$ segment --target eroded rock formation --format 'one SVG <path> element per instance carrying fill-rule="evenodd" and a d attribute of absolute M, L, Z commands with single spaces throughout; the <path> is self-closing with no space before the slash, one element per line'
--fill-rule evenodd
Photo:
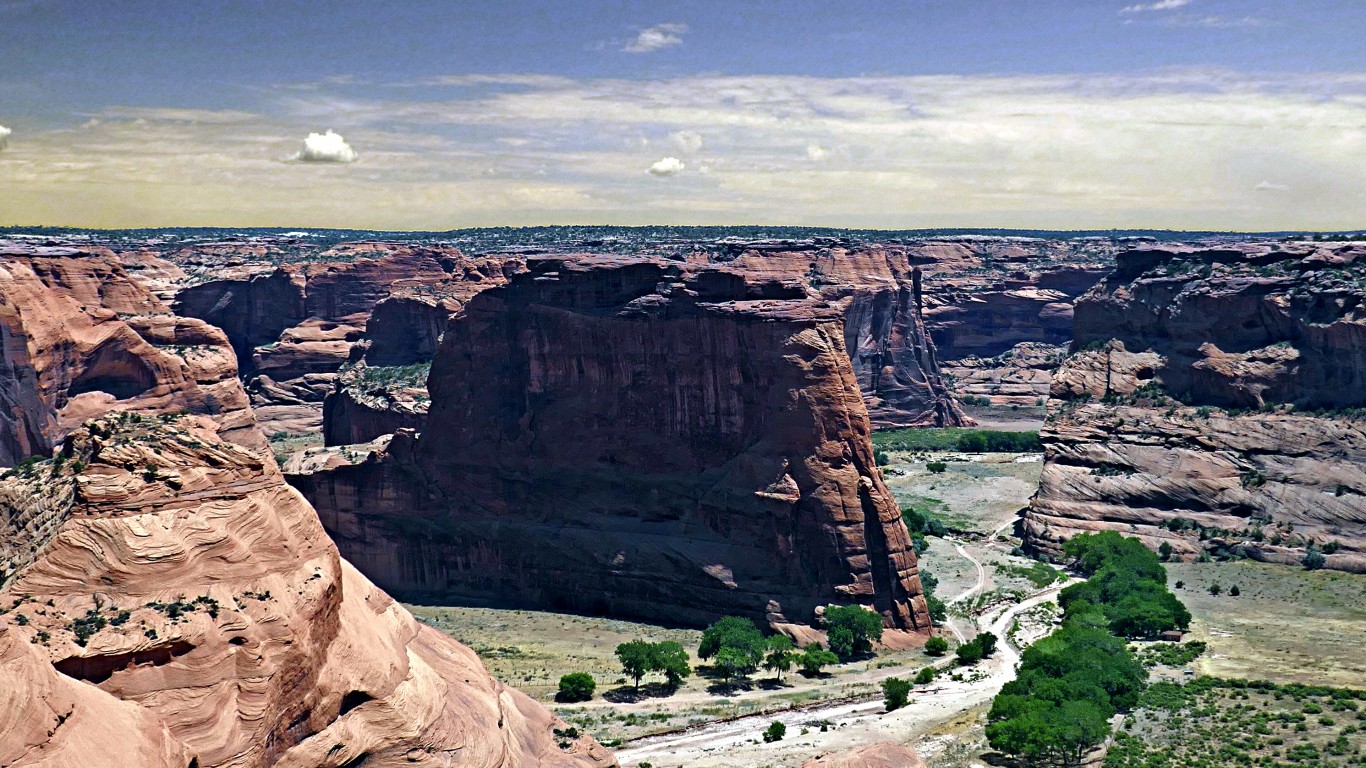
<path fill-rule="evenodd" d="M 44 523 L 31 528 L 0 528 L 6 550 L 24 547 L 28 558 L 0 589 L 0 705 L 0 734 L 0 760 L 6 765 L 326 766 L 387 765 L 604 766 L 616 763 L 593 741 L 554 733 L 564 726 L 545 709 L 491 678 L 471 651 L 416 620 L 340 558 L 306 502 L 285 483 L 269 457 L 220 440 L 214 423 L 197 417 L 144 417 L 121 413 L 69 434 L 57 459 L 11 470 L 0 483 L 0 518 Z M 41 509 L 15 509 L 16 500 L 47 499 Z"/>
<path fill-rule="evenodd" d="M 1083 530 L 1116 529 L 1142 537 L 1155 548 L 1165 541 L 1183 558 L 1202 552 L 1298 563 L 1311 547 L 1325 555 L 1327 567 L 1366 571 L 1366 336 L 1366 245 L 1275 244 L 1211 249 L 1143 249 L 1121 254 L 1116 271 L 1076 305 L 1076 349 L 1055 378 L 1049 419 L 1043 434 L 1047 452 L 1041 487 L 1026 517 L 1028 541 L 1038 549 L 1055 552 L 1060 541 Z"/>
<path fill-rule="evenodd" d="M 433 405 L 420 440 L 403 431 L 369 461 L 291 478 L 311 499 L 345 555 L 385 587 L 402 593 L 490 600 L 694 624 L 737 613 L 776 623 L 811 621 L 817 607 L 831 602 L 868 604 L 882 613 L 890 626 L 925 630 L 929 624 L 909 536 L 873 462 L 867 413 L 846 347 L 845 307 L 807 294 L 803 286 L 729 270 L 629 258 L 531 259 L 529 273 L 472 298 L 448 326 L 429 379 Z"/>
<path fill-rule="evenodd" d="M 265 447 L 237 377 L 236 359 L 222 332 L 202 321 L 173 315 L 163 302 L 127 274 L 112 254 L 66 248 L 10 246 L 0 256 L 0 464 L 11 465 L 31 455 L 48 455 L 65 434 L 86 419 L 115 409 L 143 412 L 189 411 L 213 416 L 228 439 L 256 447 Z"/>

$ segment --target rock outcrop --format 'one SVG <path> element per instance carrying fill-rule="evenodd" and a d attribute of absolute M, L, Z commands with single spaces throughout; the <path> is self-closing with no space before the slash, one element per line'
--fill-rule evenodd
<path fill-rule="evenodd" d="M 1324 555 L 1327 567 L 1366 572 L 1366 330 L 1366 245 L 1273 244 L 1211 249 L 1143 249 L 1121 254 L 1116 270 L 1076 305 L 1076 350 L 1054 379 L 1049 418 L 1044 430 L 1046 461 L 1040 489 L 1024 521 L 1028 542 L 1037 549 L 1054 553 L 1061 541 L 1081 531 L 1116 529 L 1141 537 L 1154 547 L 1167 543 L 1180 558 L 1205 553 L 1298 563 L 1311 548 Z"/>
<path fill-rule="evenodd" d="M 264 443 L 237 378 L 236 358 L 222 332 L 200 320 L 176 316 L 148 289 L 127 275 L 117 258 L 107 253 L 64 248 L 10 246 L 0 253 L 0 464 L 10 465 L 33 455 L 49 455 L 54 445 L 84 420 L 116 409 L 152 413 L 184 410 L 213 416 L 228 439 L 263 449 Z"/>
<path fill-rule="evenodd" d="M 117 415 L 72 432 L 55 459 L 11 470 L 0 483 L 0 520 L 44 518 L 44 536 L 24 541 L 30 558 L 0 588 L 0 700 L 23 704 L 0 707 L 0 761 L 13 766 L 163 765 L 244 766 L 470 765 L 614 766 L 615 761 L 594 741 L 554 733 L 564 726 L 542 707 L 491 678 L 470 650 L 422 624 L 340 558 L 306 502 L 286 484 L 270 458 L 220 440 L 214 423 L 198 417 Z M 37 497 L 47 499 L 40 514 L 13 502 Z"/>
<path fill-rule="evenodd" d="M 290 478 L 313 502 L 343 553 L 385 588 L 407 595 L 487 600 L 697 625 L 733 613 L 775 623 L 813 621 L 817 607 L 830 603 L 861 603 L 880 611 L 889 626 L 925 630 L 929 623 L 909 536 L 873 461 L 868 416 L 845 344 L 844 307 L 778 281 L 752 277 L 745 272 L 631 258 L 548 258 L 529 260 L 530 273 L 471 298 L 447 328 L 430 374 L 431 410 L 421 438 L 403 431 L 369 461 Z"/>

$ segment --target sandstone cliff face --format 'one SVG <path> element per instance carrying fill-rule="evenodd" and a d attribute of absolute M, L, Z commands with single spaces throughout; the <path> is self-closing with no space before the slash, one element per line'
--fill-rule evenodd
<path fill-rule="evenodd" d="M 745 273 L 752 280 L 803 287 L 840 308 L 844 313 L 845 345 L 875 427 L 928 426 L 958 426 L 970 423 L 950 394 L 941 378 L 938 353 L 922 319 L 922 290 L 919 269 L 913 265 L 905 248 L 876 246 L 819 248 L 787 251 L 782 243 L 769 248 L 747 248 L 734 258 L 712 259 L 713 263 Z"/>
<path fill-rule="evenodd" d="M 175 300 L 178 312 L 203 319 L 224 329 L 242 361 L 246 386 L 266 433 L 313 434 L 323 429 L 323 401 L 335 389 L 337 372 L 373 349 L 373 365 L 400 365 L 429 359 L 448 315 L 472 294 L 501 282 L 520 269 L 520 260 L 512 257 L 469 258 L 452 248 L 431 248 L 379 242 L 353 242 L 307 256 L 309 260 L 275 264 L 262 258 L 284 259 L 277 253 L 216 254 L 201 247 L 177 254 L 176 259 L 216 278 L 182 289 Z"/>
<path fill-rule="evenodd" d="M 1055 379 L 1049 420 L 1042 435 L 1048 451 L 1041 486 L 1026 519 L 1026 535 L 1034 547 L 1054 552 L 1060 541 L 1080 531 L 1114 528 L 1140 536 L 1154 546 L 1166 541 L 1183 557 L 1206 551 L 1297 563 L 1311 546 L 1326 554 L 1327 567 L 1366 571 L 1366 433 L 1362 418 L 1366 404 L 1366 246 L 1294 244 L 1212 249 L 1150 249 L 1121 254 L 1116 271 L 1076 305 L 1077 348 Z"/>
<path fill-rule="evenodd" d="M 348 557 L 385 587 L 405 593 L 482 599 L 694 624 L 736 613 L 774 622 L 811 621 L 817 607 L 832 602 L 870 604 L 893 626 L 926 630 L 929 624 L 909 537 L 872 459 L 868 416 L 846 350 L 842 307 L 817 298 L 764 298 L 793 290 L 731 271 L 631 259 L 533 259 L 530 273 L 472 298 L 447 328 L 429 380 L 433 406 L 421 439 L 401 431 L 384 451 L 363 464 L 294 477 Z"/>
<path fill-rule="evenodd" d="M 0 700 L 22 697 L 24 707 L 0 707 L 0 758 L 6 765 L 351 766 L 362 764 L 591 766 L 616 764 L 604 750 L 587 739 L 558 739 L 552 729 L 563 726 L 543 708 L 492 679 L 467 648 L 421 624 L 341 559 L 305 501 L 286 485 L 270 459 L 218 439 L 213 423 L 195 418 L 122 416 L 97 421 L 69 435 L 59 459 L 13 471 L 0 481 L 0 519 L 35 514 L 12 509 L 13 499 L 52 496 L 56 530 L 31 545 L 31 558 L 0 589 L 0 668 L 6 673 Z"/>
<path fill-rule="evenodd" d="M 9 465 L 35 454 L 47 455 L 63 436 L 85 419 L 113 410 L 156 412 L 187 410 L 214 416 L 230 439 L 254 447 L 265 447 L 237 377 L 236 360 L 222 332 L 201 321 L 173 315 L 157 297 L 128 275 L 111 255 L 75 250 L 10 246 L 0 256 L 0 426 L 0 464 Z"/>

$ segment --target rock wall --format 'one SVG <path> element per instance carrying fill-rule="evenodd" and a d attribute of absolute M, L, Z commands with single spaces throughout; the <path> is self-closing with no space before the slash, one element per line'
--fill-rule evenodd
<path fill-rule="evenodd" d="M 5 500 L 28 494 L 66 493 L 74 497 L 56 532 L 0 591 L 0 700 L 22 701 L 20 707 L 0 706 L 0 758 L 6 765 L 349 766 L 368 764 L 507 766 L 607 766 L 616 762 L 590 738 L 564 739 L 553 732 L 565 726 L 545 709 L 491 678 L 471 651 L 416 620 L 340 558 L 306 502 L 286 484 L 270 459 L 218 439 L 213 423 L 194 417 L 139 417 L 126 414 L 93 422 L 67 437 L 60 460 L 38 464 L 35 477 L 14 473 L 0 481 L 0 519 L 12 514 Z"/>
<path fill-rule="evenodd" d="M 404 594 L 486 600 L 696 625 L 734 613 L 776 623 L 811 621 L 824 603 L 863 603 L 881 612 L 890 626 L 924 630 L 930 626 L 908 533 L 872 459 L 869 418 L 846 350 L 843 307 L 740 272 L 628 258 L 530 260 L 531 273 L 472 298 L 447 329 L 428 380 L 433 404 L 421 439 L 402 433 L 367 462 L 290 478 L 313 502 L 343 552 L 382 585 Z"/>
<path fill-rule="evenodd" d="M 8 466 L 35 454 L 47 456 L 64 435 L 87 418 L 114 410 L 161 412 L 184 410 L 213 416 L 229 439 L 258 448 L 265 445 L 239 382 L 235 357 L 222 332 L 200 320 L 175 316 L 157 297 L 128 275 L 112 255 L 71 249 L 10 247 L 0 254 L 0 464 Z"/>
<path fill-rule="evenodd" d="M 1076 305 L 1076 350 L 1054 380 L 1049 419 L 1042 434 L 1047 452 L 1041 487 L 1024 521 L 1028 542 L 1039 550 L 1055 552 L 1061 541 L 1083 530 L 1116 529 L 1139 536 L 1155 547 L 1166 541 L 1182 558 L 1203 552 L 1298 563 L 1311 547 L 1326 555 L 1327 567 L 1366 572 L 1366 318 L 1365 245 L 1270 244 L 1208 249 L 1143 249 L 1121 254 L 1115 271 Z"/>

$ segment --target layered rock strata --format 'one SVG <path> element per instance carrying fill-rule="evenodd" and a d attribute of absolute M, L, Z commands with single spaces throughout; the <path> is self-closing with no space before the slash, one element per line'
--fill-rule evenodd
<path fill-rule="evenodd" d="M 1076 305 L 1076 352 L 1064 364 L 1053 384 L 1049 419 L 1042 434 L 1047 452 L 1041 487 L 1024 521 L 1027 539 L 1036 549 L 1055 553 L 1061 541 L 1081 531 L 1116 529 L 1142 538 L 1155 548 L 1166 542 L 1180 558 L 1201 553 L 1299 563 L 1311 549 L 1323 555 L 1326 567 L 1366 571 L 1366 314 L 1366 245 L 1271 244 L 1211 249 L 1141 249 L 1120 255 L 1116 271 Z"/>
<path fill-rule="evenodd" d="M 75 249 L 10 246 L 0 256 L 0 464 L 10 465 L 33 455 L 48 455 L 67 433 L 88 418 L 114 410 L 145 412 L 187 411 L 209 415 L 219 423 L 228 439 L 254 447 L 265 446 L 237 377 L 236 359 L 222 331 L 200 320 L 178 316 L 138 281 L 131 279 L 113 255 Z"/>
<path fill-rule="evenodd" d="M 148 417 L 126 414 L 93 422 L 69 435 L 56 459 L 12 471 L 0 483 L 0 519 L 33 514 L 13 507 L 14 498 L 52 497 L 50 520 L 56 528 L 32 544 L 35 555 L 0 587 L 0 700 L 23 703 L 0 708 L 0 759 L 5 765 L 346 766 L 370 765 L 604 766 L 616 763 L 593 741 L 556 734 L 566 727 L 545 709 L 491 678 L 471 651 L 416 620 L 340 558 L 305 501 L 287 486 L 270 459 L 219 439 L 214 424 L 196 417 Z"/>
<path fill-rule="evenodd" d="M 879 610 L 890 626 L 927 630 L 929 624 L 909 537 L 872 458 L 869 419 L 845 344 L 844 308 L 781 280 L 752 278 L 744 272 L 628 258 L 531 259 L 529 273 L 472 298 L 447 327 L 429 377 L 432 406 L 420 440 L 403 431 L 368 461 L 291 478 L 313 502 L 344 554 L 386 588 L 405 594 L 495 601 L 693 624 L 736 613 L 775 623 L 811 621 L 824 603 L 862 603 Z"/>

